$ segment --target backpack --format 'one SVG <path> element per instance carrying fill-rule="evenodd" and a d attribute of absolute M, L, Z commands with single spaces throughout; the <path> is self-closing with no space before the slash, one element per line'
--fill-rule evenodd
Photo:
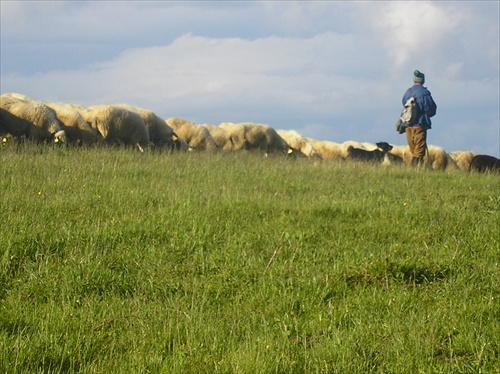
<path fill-rule="evenodd" d="M 407 101 L 404 106 L 403 110 L 400 116 L 401 121 L 405 124 L 403 125 L 409 126 L 413 125 L 417 123 L 420 117 L 420 113 L 418 105 L 416 101 L 416 98 L 412 96 Z"/>

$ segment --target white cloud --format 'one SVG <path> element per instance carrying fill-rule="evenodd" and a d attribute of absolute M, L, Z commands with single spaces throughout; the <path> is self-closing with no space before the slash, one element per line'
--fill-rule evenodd
<path fill-rule="evenodd" d="M 351 71 L 357 65 L 362 69 L 361 61 L 369 55 L 369 46 L 357 45 L 361 50 L 356 56 L 350 54 L 354 41 L 332 33 L 328 33 L 307 39 L 299 39 L 272 37 L 263 39 L 247 40 L 237 38 L 215 39 L 190 35 L 181 36 L 168 46 L 128 50 L 113 60 L 93 65 L 84 70 L 72 72 L 52 72 L 24 78 L 5 76 L 5 84 L 23 84 L 41 87 L 42 91 L 59 92 L 62 97 L 69 95 L 78 100 L 86 100 L 92 91 L 92 100 L 101 100 L 114 94 L 117 100 L 146 100 L 152 105 L 159 101 L 185 99 L 188 106 L 198 105 L 198 101 L 189 99 L 206 95 L 210 105 L 225 97 L 229 99 L 244 97 L 257 103 L 283 101 L 291 104 L 307 104 L 317 111 L 323 105 L 333 106 L 330 99 L 340 103 L 343 97 L 356 94 L 356 79 Z M 72 82 L 66 87 L 62 86 L 61 82 Z M 339 110 L 345 109 L 345 104 L 337 106 Z M 33 84 L 37 80 L 44 84 Z"/>
<path fill-rule="evenodd" d="M 437 51 L 443 41 L 448 39 L 452 35 L 455 28 L 460 22 L 461 18 L 459 14 L 452 12 L 447 12 L 445 8 L 439 6 L 439 4 L 428 2 L 417 2 L 409 1 L 407 2 L 391 2 L 381 8 L 376 17 L 374 23 L 377 28 L 381 30 L 381 36 L 390 54 L 394 59 L 395 66 L 400 67 L 409 61 L 412 57 L 420 55 L 429 55 Z"/>

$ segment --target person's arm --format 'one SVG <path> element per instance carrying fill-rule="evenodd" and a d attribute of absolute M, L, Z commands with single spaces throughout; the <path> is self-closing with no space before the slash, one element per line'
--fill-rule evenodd
<path fill-rule="evenodd" d="M 437 109 L 437 106 L 429 92 L 429 96 L 426 97 L 427 101 L 427 106 L 428 108 L 427 113 L 429 117 L 433 117 L 436 113 Z"/>

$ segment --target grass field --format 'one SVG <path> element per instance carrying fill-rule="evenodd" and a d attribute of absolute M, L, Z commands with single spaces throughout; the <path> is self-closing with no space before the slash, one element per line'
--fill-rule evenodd
<path fill-rule="evenodd" d="M 146 153 L 115 149 L 61 149 L 30 145 L 1 147 L 0 322 L 0 373 L 500 373 L 500 176 L 491 174 L 434 172 L 352 163 L 316 162 L 246 154 L 186 154 Z"/>

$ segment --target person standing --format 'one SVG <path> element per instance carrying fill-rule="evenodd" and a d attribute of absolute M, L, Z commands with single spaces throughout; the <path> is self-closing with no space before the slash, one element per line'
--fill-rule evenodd
<path fill-rule="evenodd" d="M 413 85 L 405 93 L 402 100 L 403 107 L 411 97 L 414 97 L 418 108 L 418 118 L 414 125 L 405 125 L 405 131 L 409 148 L 412 156 L 412 165 L 419 166 L 423 164 L 426 151 L 427 151 L 427 130 L 431 129 L 431 118 L 436 114 L 437 106 L 429 90 L 422 85 L 425 83 L 425 75 L 418 70 L 414 70 Z"/>

